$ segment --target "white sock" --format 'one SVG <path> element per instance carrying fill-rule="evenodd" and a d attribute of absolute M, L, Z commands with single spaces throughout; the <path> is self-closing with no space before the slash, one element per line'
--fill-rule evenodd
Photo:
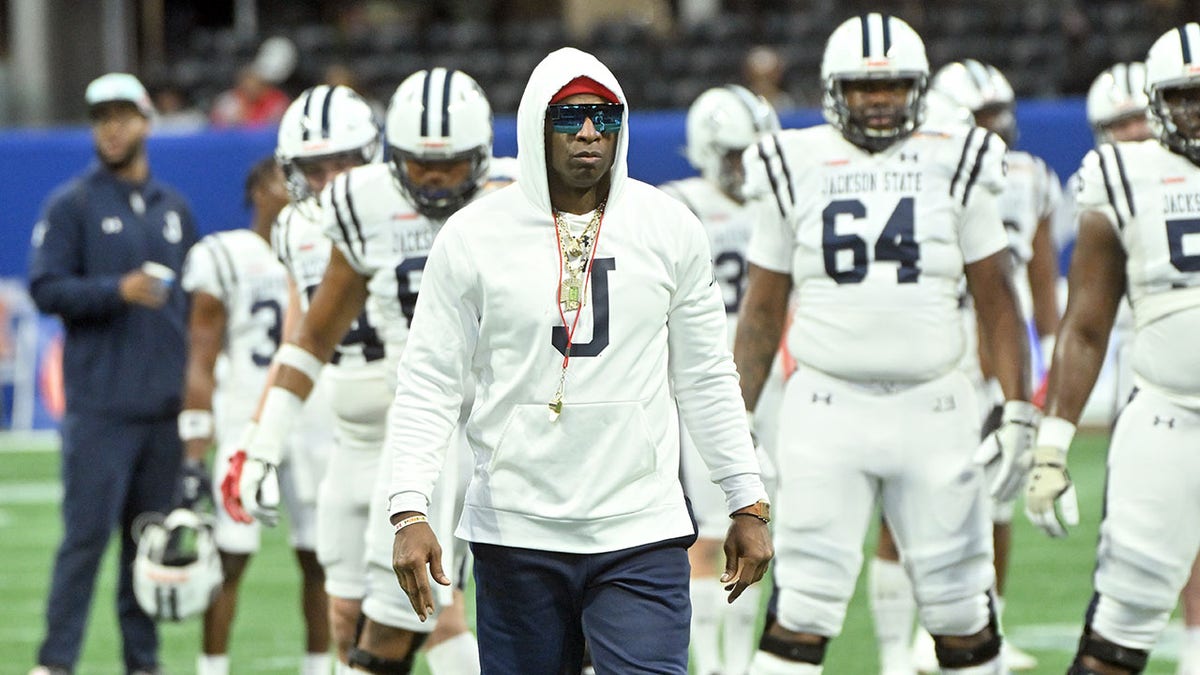
<path fill-rule="evenodd" d="M 334 665 L 334 671 L 335 675 L 354 675 L 360 671 L 355 671 L 347 664 L 337 661 Z"/>
<path fill-rule="evenodd" d="M 477 642 L 474 635 L 468 631 L 455 636 L 428 649 L 425 653 L 426 662 L 432 675 L 479 675 L 481 668 Z"/>
<path fill-rule="evenodd" d="M 721 622 L 723 651 L 724 655 L 722 672 L 732 675 L 742 675 L 746 672 L 757 646 L 756 634 L 757 620 L 761 607 L 762 585 L 756 584 L 746 588 L 738 599 L 731 604 L 724 602 L 723 595 L 719 596 L 723 617 Z"/>
<path fill-rule="evenodd" d="M 869 593 L 870 605 L 881 663 L 886 671 L 888 666 L 899 669 L 906 668 L 911 659 L 909 643 L 913 629 L 916 606 L 911 582 L 903 566 L 899 562 L 873 557 L 869 566 Z"/>
<path fill-rule="evenodd" d="M 1178 675 L 1194 675 L 1200 672 L 1200 626 L 1185 626 L 1179 659 Z"/>
<path fill-rule="evenodd" d="M 754 655 L 749 671 L 749 675 L 822 675 L 822 666 L 808 663 L 788 661 L 769 653 L 759 650 Z"/>
<path fill-rule="evenodd" d="M 719 635 L 721 611 L 720 605 L 724 588 L 716 578 L 704 577 L 691 579 L 690 592 L 692 609 L 691 624 L 691 644 L 692 670 L 699 675 L 710 675 L 720 672 L 721 666 L 719 644 Z"/>
<path fill-rule="evenodd" d="M 308 653 L 303 657 L 301 669 L 301 675 L 329 675 L 331 668 L 331 656 L 327 653 Z"/>
<path fill-rule="evenodd" d="M 229 671 L 229 659 L 227 654 L 212 655 L 200 653 L 197 658 L 197 675 L 228 675 Z"/>
<path fill-rule="evenodd" d="M 997 626 L 1003 636 L 1004 633 L 1003 624 L 1003 617 L 1005 606 L 1005 601 L 1003 597 L 997 594 L 993 593 L 994 605 Z"/>

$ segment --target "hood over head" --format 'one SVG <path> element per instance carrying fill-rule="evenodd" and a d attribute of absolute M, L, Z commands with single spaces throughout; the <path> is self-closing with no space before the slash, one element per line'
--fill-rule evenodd
<path fill-rule="evenodd" d="M 521 99 L 517 114 L 517 153 L 521 178 L 518 182 L 523 192 L 534 207 L 548 216 L 551 212 L 545 156 L 545 116 L 547 107 L 555 97 L 562 98 L 577 93 L 595 93 L 607 97 L 584 78 L 588 78 L 615 96 L 618 102 L 626 105 L 617 142 L 613 166 L 610 171 L 610 186 L 609 203 L 613 202 L 620 192 L 628 173 L 627 165 L 629 108 L 624 93 L 612 72 L 592 54 L 568 47 L 551 52 L 533 70 Z M 570 92 L 559 96 L 561 90 Z"/>

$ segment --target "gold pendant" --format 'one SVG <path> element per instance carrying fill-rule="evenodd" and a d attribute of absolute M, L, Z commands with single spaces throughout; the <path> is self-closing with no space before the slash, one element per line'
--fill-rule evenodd
<path fill-rule="evenodd" d="M 554 398 L 548 403 L 549 413 L 549 422 L 556 422 L 560 415 L 563 407 L 563 404 L 560 395 L 556 394 Z"/>

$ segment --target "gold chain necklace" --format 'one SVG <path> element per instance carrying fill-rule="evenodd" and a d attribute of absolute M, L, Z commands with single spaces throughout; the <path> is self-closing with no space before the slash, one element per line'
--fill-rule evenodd
<path fill-rule="evenodd" d="M 563 281 L 560 289 L 559 300 L 565 311 L 577 311 L 584 302 L 584 278 L 593 250 L 606 202 L 601 202 L 595 211 L 590 221 L 578 237 L 572 235 L 566 221 L 557 210 L 554 215 L 558 236 L 559 251 L 563 270 Z"/>

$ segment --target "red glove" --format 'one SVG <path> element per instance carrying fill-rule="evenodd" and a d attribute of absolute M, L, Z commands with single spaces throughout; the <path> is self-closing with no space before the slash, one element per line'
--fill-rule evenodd
<path fill-rule="evenodd" d="M 248 524 L 254 520 L 249 516 L 243 507 L 240 491 L 240 482 L 243 469 L 247 456 L 245 450 L 238 450 L 229 458 L 229 466 L 221 485 L 221 492 L 223 505 L 226 511 L 234 521 Z"/>

